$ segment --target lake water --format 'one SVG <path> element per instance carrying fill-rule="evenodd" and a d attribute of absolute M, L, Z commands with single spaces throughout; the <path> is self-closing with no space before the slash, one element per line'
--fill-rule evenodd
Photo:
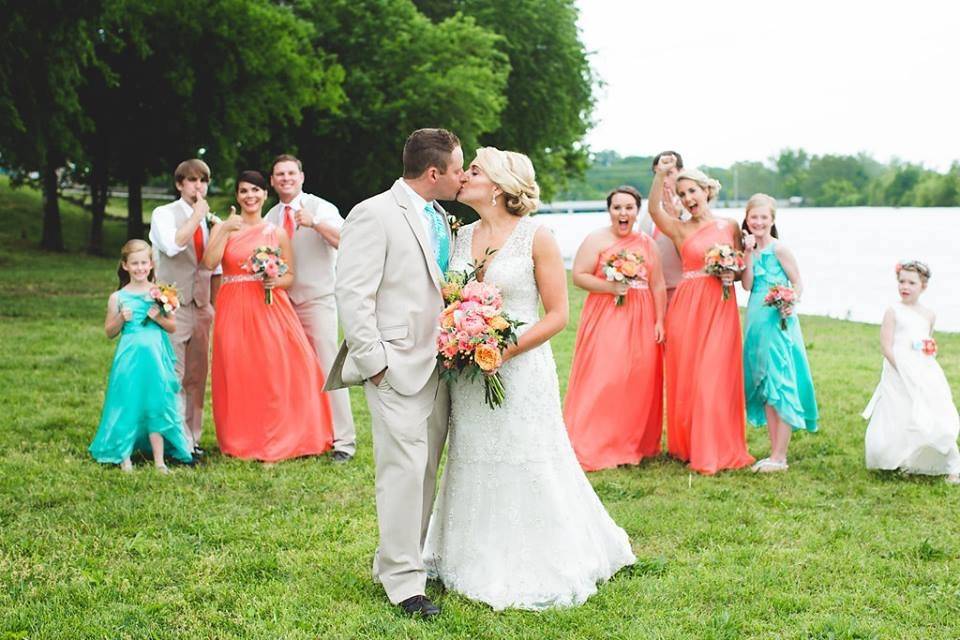
<path fill-rule="evenodd" d="M 894 266 L 899 259 L 921 259 L 931 267 L 933 275 L 921 301 L 937 313 L 937 330 L 960 332 L 960 208 L 864 208 L 783 208 L 777 212 L 777 224 L 781 240 L 796 254 L 805 288 L 803 301 L 798 307 L 799 313 L 833 317 L 879 324 L 886 307 L 898 300 Z M 606 213 L 542 214 L 537 217 L 555 231 L 568 267 L 583 237 L 590 231 L 609 222 Z M 743 210 L 715 209 L 715 214 L 742 220 Z M 745 304 L 748 295 L 737 287 L 740 305 Z"/>

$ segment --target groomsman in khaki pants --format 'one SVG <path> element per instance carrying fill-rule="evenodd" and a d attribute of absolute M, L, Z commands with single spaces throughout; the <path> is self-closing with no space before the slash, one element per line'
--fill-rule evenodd
<path fill-rule="evenodd" d="M 210 168 L 200 159 L 191 159 L 180 163 L 175 170 L 175 185 L 181 197 L 174 202 L 155 208 L 152 213 L 149 237 L 153 247 L 156 278 L 160 282 L 176 284 L 181 305 L 177 312 L 177 327 L 172 339 L 176 360 L 175 369 L 182 386 L 181 395 L 184 411 L 186 436 L 193 446 L 195 455 L 201 455 L 200 443 L 208 366 L 210 331 L 213 318 L 212 294 L 219 283 L 220 266 L 214 271 L 204 268 L 201 261 L 210 233 L 209 225 L 218 221 L 211 213 L 206 198 L 210 180 Z"/>
<path fill-rule="evenodd" d="M 291 239 L 296 278 L 288 293 L 305 332 L 314 348 L 325 376 L 329 372 L 337 353 L 337 309 L 334 294 L 335 268 L 343 221 L 335 205 L 314 195 L 302 192 L 304 177 L 301 162 L 293 155 L 283 154 L 274 160 L 270 181 L 280 200 L 266 215 L 267 221 L 284 228 Z M 356 447 L 355 429 L 348 391 L 341 389 L 329 393 L 333 421 L 334 447 L 332 457 L 335 462 L 347 462 L 353 457 Z"/>
<path fill-rule="evenodd" d="M 435 496 L 437 470 L 446 437 L 450 398 L 445 384 L 438 380 L 436 345 L 443 302 L 440 285 L 453 247 L 445 213 L 434 200 L 454 200 L 462 184 L 463 154 L 458 138 L 443 129 L 420 129 L 409 136 L 403 151 L 404 174 L 390 189 L 355 206 L 345 222 L 337 268 L 336 296 L 346 337 L 327 380 L 327 388 L 363 384 L 371 416 L 376 478 L 376 502 L 380 543 L 372 567 L 392 603 L 397 604 L 409 615 L 433 617 L 440 611 L 425 595 L 426 574 L 422 559 L 422 550 Z"/>

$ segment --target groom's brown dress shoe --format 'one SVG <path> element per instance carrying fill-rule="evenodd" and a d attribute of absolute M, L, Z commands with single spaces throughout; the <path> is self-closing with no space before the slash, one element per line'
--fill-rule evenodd
<path fill-rule="evenodd" d="M 429 619 L 439 615 L 440 609 L 430 600 L 424 595 L 417 595 L 402 601 L 399 605 L 407 615 L 414 616 L 418 615 L 424 619 Z"/>

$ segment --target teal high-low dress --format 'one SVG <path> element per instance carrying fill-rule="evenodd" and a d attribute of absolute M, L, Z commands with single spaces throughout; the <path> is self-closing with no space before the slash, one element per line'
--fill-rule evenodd
<path fill-rule="evenodd" d="M 192 462 L 191 450 L 183 430 L 183 419 L 178 399 L 180 385 L 174 369 L 175 357 L 167 332 L 155 322 L 146 319 L 148 310 L 154 303 L 144 294 L 135 294 L 121 289 L 118 293 L 120 305 L 133 311 L 132 319 L 124 324 L 111 368 L 100 424 L 89 451 L 98 462 L 119 464 L 136 449 L 150 453 L 151 449 L 148 437 L 150 433 L 160 433 L 165 441 L 165 454 L 184 462 Z"/>
<path fill-rule="evenodd" d="M 766 427 L 765 405 L 771 405 L 783 420 L 795 430 L 817 431 L 818 414 L 815 393 L 799 320 L 795 314 L 786 318 L 786 329 L 781 329 L 779 312 L 776 308 L 764 305 L 764 298 L 772 285 L 789 283 L 789 279 L 774 251 L 774 242 L 765 248 L 754 252 L 752 262 L 754 279 L 747 310 L 743 354 L 746 404 L 748 420 L 757 427 Z"/>

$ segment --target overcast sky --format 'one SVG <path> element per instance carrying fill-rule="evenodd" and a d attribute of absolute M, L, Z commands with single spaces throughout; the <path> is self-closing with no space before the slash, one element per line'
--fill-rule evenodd
<path fill-rule="evenodd" d="M 810 152 L 852 154 L 865 150 L 884 163 L 894 156 L 944 171 L 960 154 L 960 4 L 955 0 L 865 1 L 861 0 L 739 1 L 630 2 L 626 0 L 579 0 L 581 31 L 595 70 L 603 82 L 594 114 L 596 125 L 586 138 L 593 151 L 612 149 L 622 154 L 648 155 L 673 147 L 693 164 L 726 165 L 738 160 L 764 160 L 785 147 L 801 147 Z"/>

